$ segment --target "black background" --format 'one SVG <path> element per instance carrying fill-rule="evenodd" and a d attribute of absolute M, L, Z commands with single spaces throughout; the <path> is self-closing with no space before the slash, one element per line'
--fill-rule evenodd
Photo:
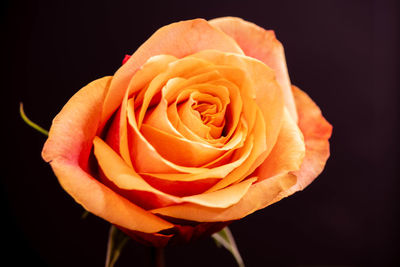
<path fill-rule="evenodd" d="M 46 266 L 103 266 L 106 248 L 108 223 L 92 215 L 81 221 L 82 209 L 62 190 L 48 165 L 41 160 L 40 153 L 45 137 L 24 124 L 18 114 L 18 103 L 23 100 L 28 117 L 48 129 L 52 119 L 71 96 L 90 81 L 113 73 L 120 65 L 125 54 L 131 54 L 159 27 L 176 21 L 200 17 L 208 19 L 227 15 L 238 16 L 274 31 L 284 45 L 292 82 L 310 94 L 334 127 L 331 143 L 331 156 L 322 175 L 307 189 L 232 224 L 231 228 L 247 266 L 308 266 L 312 265 L 343 266 L 385 266 L 399 264 L 399 192 L 399 126 L 398 109 L 399 99 L 399 3 L 395 1 L 175 1 L 163 1 L 78 2 L 64 1 L 1 2 L 1 56 L 4 66 L 1 92 L 2 124 L 2 182 L 1 243 L 7 247 L 2 249 L 1 262 L 11 259 L 15 266 L 24 264 Z M 229 252 L 216 248 L 210 238 L 187 246 L 168 247 L 166 251 L 167 266 L 235 266 Z M 148 249 L 130 241 L 117 266 L 147 266 L 150 255 Z"/>

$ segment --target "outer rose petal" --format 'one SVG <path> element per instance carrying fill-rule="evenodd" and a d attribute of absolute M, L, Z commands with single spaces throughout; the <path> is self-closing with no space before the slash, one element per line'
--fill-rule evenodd
<path fill-rule="evenodd" d="M 215 222 L 236 220 L 274 203 L 278 201 L 284 197 L 283 193 L 296 183 L 296 178 L 294 175 L 287 173 L 283 173 L 252 185 L 245 196 L 236 204 L 226 209 L 214 208 L 210 208 L 198 205 L 191 204 L 191 203 L 173 206 L 152 210 L 153 213 L 169 217 L 177 218 L 201 222 Z"/>
<path fill-rule="evenodd" d="M 276 144 L 267 158 L 255 171 L 252 175 L 258 176 L 260 181 L 281 173 L 299 170 L 304 158 L 305 152 L 305 148 L 304 139 L 301 131 L 298 126 L 293 120 L 286 109 L 285 110 L 282 126 Z"/>
<path fill-rule="evenodd" d="M 117 153 L 110 148 L 107 144 L 98 137 L 95 137 L 93 141 L 94 145 L 94 153 L 98 161 L 99 165 L 106 177 L 116 185 L 118 193 L 118 189 L 135 191 L 134 195 L 140 193 L 136 191 L 147 192 L 146 199 L 142 199 L 143 203 L 151 207 L 153 203 L 156 200 L 160 201 L 162 206 L 164 206 L 184 202 L 188 202 L 200 205 L 211 207 L 226 208 L 238 202 L 246 193 L 250 186 L 256 179 L 249 179 L 225 189 L 210 193 L 206 193 L 179 198 L 160 191 L 151 186 L 122 160 Z"/>
<path fill-rule="evenodd" d="M 213 27 L 206 21 L 202 19 L 194 19 L 170 24 L 159 29 L 142 45 L 137 50 L 129 59 L 115 74 L 113 80 L 106 97 L 103 110 L 100 128 L 102 127 L 111 115 L 118 107 L 121 103 L 126 89 L 133 74 L 152 56 L 163 54 L 175 56 L 179 58 L 207 49 L 216 49 L 222 51 L 243 54 L 243 52 L 233 39 L 219 30 Z"/>
<path fill-rule="evenodd" d="M 183 222 L 177 222 L 176 228 L 172 230 L 168 230 L 169 234 L 148 234 L 135 231 L 129 231 L 125 229 L 120 229 L 137 241 L 148 246 L 163 247 L 170 244 L 174 244 L 187 243 L 198 239 L 204 236 L 209 236 L 214 233 L 219 231 L 232 222 L 203 223 L 197 224 L 193 226 L 189 225 L 178 225 Z"/>
<path fill-rule="evenodd" d="M 299 118 L 298 125 L 303 134 L 306 147 L 306 154 L 299 171 L 293 173 L 297 176 L 297 183 L 286 192 L 287 196 L 295 192 L 303 189 L 311 183 L 322 171 L 330 154 L 329 149 L 329 141 L 332 131 L 332 127 L 322 115 L 321 111 L 319 108 L 307 94 L 295 86 L 292 86 L 293 93 L 297 107 L 297 111 Z"/>
<path fill-rule="evenodd" d="M 235 17 L 224 17 L 211 20 L 210 24 L 220 29 L 235 39 L 235 40 L 243 50 L 246 55 L 260 60 L 276 71 L 277 80 L 282 88 L 286 106 L 295 122 L 297 122 L 296 106 L 295 105 L 291 90 L 291 84 L 287 69 L 283 46 L 276 38 L 274 32 L 270 30 L 268 31 L 254 24 Z"/>
<path fill-rule="evenodd" d="M 128 229 L 151 233 L 175 227 L 171 223 L 167 222 L 136 206 L 124 198 L 120 196 L 89 175 L 88 170 L 88 160 L 90 151 L 92 146 L 91 144 L 96 132 L 101 114 L 101 110 L 104 98 L 104 92 L 108 87 L 112 77 L 105 77 L 91 83 L 76 93 L 64 107 L 54 120 L 48 138 L 42 152 L 42 157 L 50 163 L 63 188 L 79 203 L 89 211 L 99 216 L 112 223 Z"/>

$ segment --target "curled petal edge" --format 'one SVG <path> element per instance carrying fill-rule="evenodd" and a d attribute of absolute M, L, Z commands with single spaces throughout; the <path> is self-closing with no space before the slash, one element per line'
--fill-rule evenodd
<path fill-rule="evenodd" d="M 102 105 L 104 98 L 104 93 L 111 81 L 112 77 L 105 77 L 94 81 L 83 88 L 76 93 L 63 108 L 53 121 L 49 134 L 49 138 L 46 142 L 42 152 L 42 156 L 45 161 L 49 162 L 61 185 L 74 199 L 78 203 L 92 213 L 110 222 L 132 230 L 141 231 L 147 233 L 153 233 L 174 227 L 174 225 L 154 215 L 131 203 L 108 188 L 92 177 L 89 173 L 88 159 L 92 146 L 92 141 L 96 133 L 101 112 Z"/>

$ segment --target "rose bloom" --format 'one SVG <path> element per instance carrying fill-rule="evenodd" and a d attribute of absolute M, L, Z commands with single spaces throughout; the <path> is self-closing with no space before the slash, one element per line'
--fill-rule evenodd
<path fill-rule="evenodd" d="M 198 19 L 170 24 L 156 31 L 132 56 L 128 57 L 114 75 L 95 80 L 77 92 L 68 102 L 54 120 L 42 153 L 44 160 L 49 162 L 63 188 L 88 211 L 110 222 L 141 243 L 156 246 L 164 246 L 170 243 L 185 242 L 219 231 L 228 224 L 305 188 L 321 173 L 329 155 L 329 138 L 333 127 L 323 118 L 320 110 L 307 94 L 291 84 L 286 65 L 283 46 L 276 38 L 274 32 L 238 18 L 226 17 L 209 21 Z"/>

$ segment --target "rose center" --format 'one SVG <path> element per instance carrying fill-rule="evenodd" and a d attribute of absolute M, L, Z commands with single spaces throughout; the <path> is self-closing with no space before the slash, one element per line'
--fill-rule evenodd
<path fill-rule="evenodd" d="M 198 129 L 198 126 L 194 125 L 202 124 L 201 128 L 205 127 L 204 130 L 209 133 L 203 137 L 214 138 L 218 138 L 220 137 L 225 124 L 225 115 L 226 105 L 222 102 L 220 98 L 211 94 L 197 91 L 189 93 L 187 100 L 181 103 L 178 108 L 178 112 L 181 116 L 182 121 L 192 130 Z"/>

